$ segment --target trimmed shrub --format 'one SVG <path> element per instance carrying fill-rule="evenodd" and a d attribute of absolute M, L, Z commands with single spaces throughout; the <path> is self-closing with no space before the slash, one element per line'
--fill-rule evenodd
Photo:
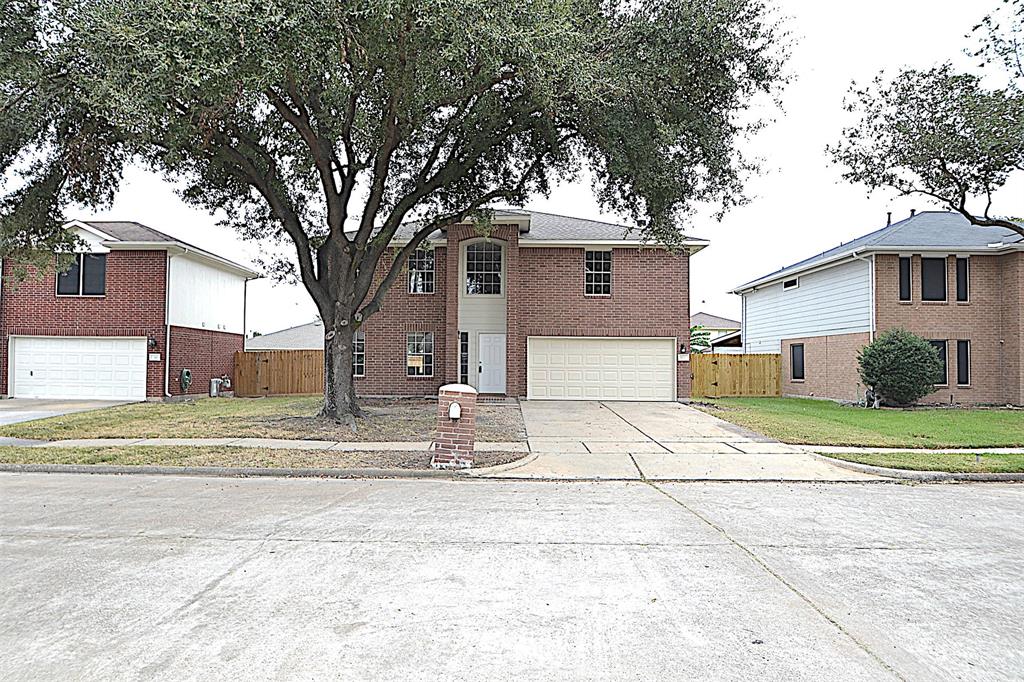
<path fill-rule="evenodd" d="M 864 384 L 884 403 L 895 406 L 911 405 L 935 390 L 935 384 L 942 371 L 942 362 L 937 351 L 928 341 L 905 330 L 895 329 L 883 333 L 870 344 L 864 347 L 859 355 L 860 375 Z"/>

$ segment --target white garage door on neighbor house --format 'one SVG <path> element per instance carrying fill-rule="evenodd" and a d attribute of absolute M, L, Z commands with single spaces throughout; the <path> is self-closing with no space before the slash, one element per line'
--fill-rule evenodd
<path fill-rule="evenodd" d="M 10 392 L 15 398 L 95 399 L 104 400 L 145 400 L 146 394 L 147 347 L 145 338 L 97 337 L 25 337 L 12 337 L 11 362 L 10 370 L 13 381 Z"/>
<path fill-rule="evenodd" d="M 675 338 L 619 338 L 529 337 L 527 353 L 528 399 L 584 400 L 670 401 L 675 399 L 676 372 Z"/>

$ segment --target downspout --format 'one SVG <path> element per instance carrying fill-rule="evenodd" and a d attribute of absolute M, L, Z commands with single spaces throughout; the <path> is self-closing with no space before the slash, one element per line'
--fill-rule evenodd
<path fill-rule="evenodd" d="M 850 255 L 855 259 L 868 263 L 869 267 L 869 285 L 870 299 L 869 303 L 870 309 L 869 340 L 871 342 L 875 341 L 876 321 L 876 297 L 875 254 L 871 254 L 870 259 L 866 259 L 855 251 Z"/>
<path fill-rule="evenodd" d="M 165 277 L 165 321 L 164 372 L 164 397 L 168 398 L 172 396 L 169 391 L 170 361 L 170 341 L 171 337 L 169 320 L 170 304 L 170 264 L 172 256 L 169 251 L 166 252 Z"/>

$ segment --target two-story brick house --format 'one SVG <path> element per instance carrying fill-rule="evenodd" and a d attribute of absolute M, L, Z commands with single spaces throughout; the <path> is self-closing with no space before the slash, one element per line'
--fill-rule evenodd
<path fill-rule="evenodd" d="M 672 400 L 689 395 L 689 256 L 706 245 L 706 241 L 688 238 L 678 252 L 640 242 L 625 226 L 531 211 L 501 210 L 494 217 L 486 237 L 472 224 L 453 225 L 432 235 L 426 247 L 410 258 L 403 275 L 388 292 L 381 311 L 369 318 L 357 335 L 356 382 L 358 393 L 365 396 L 434 395 L 442 384 L 458 382 L 474 385 L 481 393 L 540 399 Z M 380 281 L 401 245 L 408 240 L 412 224 L 396 235 L 391 253 L 383 258 L 376 274 Z"/>
<path fill-rule="evenodd" d="M 743 346 L 746 353 L 781 353 L 783 394 L 857 400 L 864 397 L 856 360 L 860 349 L 881 332 L 894 328 L 904 328 L 932 342 L 945 362 L 942 376 L 936 378 L 936 391 L 923 402 L 971 404 L 1024 404 L 1024 295 L 1024 238 L 1010 229 L 975 227 L 958 213 L 923 212 L 736 288 L 743 301 Z"/>
<path fill-rule="evenodd" d="M 65 272 L 32 270 L 24 281 L 4 280 L 0 295 L 0 392 L 10 397 L 139 400 L 208 392 L 210 379 L 233 372 L 233 353 L 243 349 L 246 283 L 259 273 L 136 222 L 74 221 L 65 226 L 80 238 L 82 247 Z M 192 380 L 187 389 L 182 378 L 183 369 Z"/>

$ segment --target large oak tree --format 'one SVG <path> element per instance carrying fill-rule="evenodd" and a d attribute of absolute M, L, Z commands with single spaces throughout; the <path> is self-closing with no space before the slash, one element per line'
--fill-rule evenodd
<path fill-rule="evenodd" d="M 351 368 L 353 333 L 380 305 L 414 249 L 438 226 L 485 215 L 492 202 L 516 205 L 587 168 L 602 206 L 635 222 L 642 236 L 671 246 L 679 240 L 678 220 L 697 203 L 714 202 L 725 208 L 742 200 L 741 180 L 750 167 L 736 149 L 755 116 L 740 116 L 758 93 L 771 93 L 782 79 L 778 28 L 759 0 L 268 0 L 2 0 L 0 159 L 6 171 L 0 230 L 8 254 L 63 249 L 59 225 L 68 202 L 96 206 L 112 199 L 126 164 L 143 163 L 183 186 L 186 200 L 221 215 L 247 238 L 290 247 L 290 258 L 268 266 L 278 276 L 294 267 L 325 323 L 326 382 L 324 415 L 343 420 L 358 414 Z M 415 218 L 418 227 L 376 288 L 373 273 L 400 225 Z"/>

